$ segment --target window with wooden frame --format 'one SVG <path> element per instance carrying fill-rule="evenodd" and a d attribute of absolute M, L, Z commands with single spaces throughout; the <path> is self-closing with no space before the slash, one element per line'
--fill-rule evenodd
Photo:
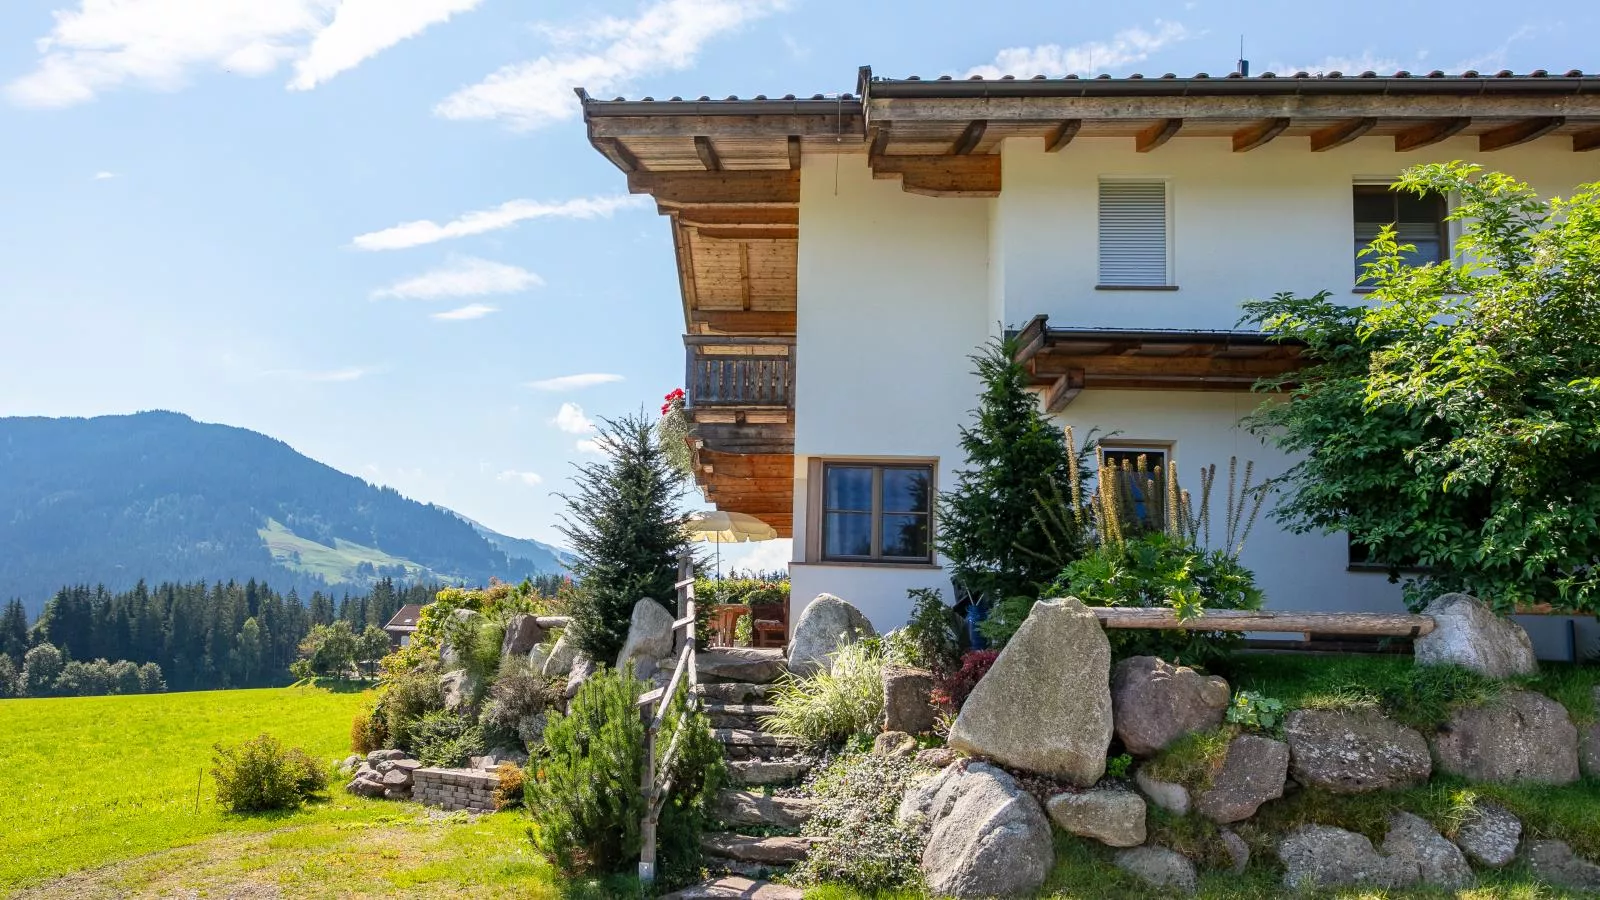
<path fill-rule="evenodd" d="M 1170 247 L 1169 186 L 1165 180 L 1104 179 L 1100 181 L 1098 213 L 1099 251 L 1098 288 L 1110 290 L 1127 289 L 1173 290 L 1170 278 Z"/>
<path fill-rule="evenodd" d="M 1103 467 L 1098 477 L 1115 477 L 1120 480 L 1119 487 L 1124 495 L 1132 498 L 1137 515 L 1143 520 L 1147 514 L 1145 493 L 1147 489 L 1146 482 L 1138 477 L 1137 472 L 1153 473 L 1159 467 L 1164 474 L 1168 473 L 1173 446 L 1169 443 L 1146 442 L 1137 444 L 1101 444 L 1101 454 Z M 1144 461 L 1142 467 L 1140 463 L 1141 456 Z"/>
<path fill-rule="evenodd" d="M 1450 247 L 1447 198 L 1439 194 L 1418 195 L 1405 191 L 1396 191 L 1386 184 L 1356 184 L 1353 189 L 1355 272 L 1358 281 L 1364 273 L 1364 265 L 1374 258 L 1360 255 L 1385 227 L 1394 226 L 1398 244 L 1414 246 L 1413 250 L 1403 252 L 1404 261 L 1409 265 L 1418 266 L 1445 261 L 1450 256 Z"/>
<path fill-rule="evenodd" d="M 932 529 L 933 467 L 932 463 L 827 462 L 821 464 L 820 514 L 817 518 L 821 560 L 836 562 L 927 564 L 933 563 Z"/>

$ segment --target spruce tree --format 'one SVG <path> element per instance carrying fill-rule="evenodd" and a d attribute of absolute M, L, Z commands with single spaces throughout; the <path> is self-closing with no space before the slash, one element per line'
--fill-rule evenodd
<path fill-rule="evenodd" d="M 0 654 L 11 658 L 13 664 L 20 667 L 22 659 L 28 648 L 28 624 L 26 612 L 20 599 L 13 599 L 7 604 L 4 614 L 0 618 Z"/>
<path fill-rule="evenodd" d="M 625 642 L 633 605 L 641 598 L 650 597 L 675 614 L 678 558 L 685 548 L 684 517 L 675 510 L 675 501 L 684 487 L 685 477 L 672 465 L 662 447 L 652 423 L 641 413 L 616 420 L 602 420 L 596 440 L 606 459 L 578 467 L 574 493 L 561 495 L 568 508 L 561 529 L 575 551 L 576 560 L 571 570 L 582 587 L 572 609 L 574 634 L 579 648 L 593 660 L 610 663 Z"/>
<path fill-rule="evenodd" d="M 1081 548 L 1082 534 L 1053 532 L 1040 514 L 1040 507 L 1070 496 L 1071 453 L 1062 431 L 1040 413 L 1038 396 L 1029 389 L 1027 372 L 1014 359 L 1017 348 L 1015 340 L 993 340 L 971 357 L 982 388 L 973 424 L 959 428 L 967 467 L 957 473 L 954 489 L 941 495 L 939 550 L 949 559 L 956 582 L 990 603 L 1016 596 L 1033 596 L 1055 578 L 1068 556 Z M 1069 508 L 1060 520 L 1074 521 Z"/>

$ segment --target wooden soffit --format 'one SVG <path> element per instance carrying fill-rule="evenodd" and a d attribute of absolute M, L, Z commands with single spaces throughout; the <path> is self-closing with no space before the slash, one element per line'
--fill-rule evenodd
<path fill-rule="evenodd" d="M 794 457 L 792 453 L 744 454 L 720 452 L 702 446 L 695 449 L 693 457 L 695 479 L 709 503 L 724 511 L 739 512 L 754 516 L 777 530 L 780 537 L 792 537 Z"/>
<path fill-rule="evenodd" d="M 1050 412 L 1060 412 L 1085 389 L 1150 390 L 1249 391 L 1259 379 L 1288 374 L 1303 366 L 1302 345 L 1278 341 L 1266 334 L 1250 332 L 1081 329 L 1051 329 L 1046 316 L 1037 316 L 1017 335 L 1018 349 L 1016 360 L 1027 368 L 1032 383 L 1045 388 L 1045 405 Z"/>

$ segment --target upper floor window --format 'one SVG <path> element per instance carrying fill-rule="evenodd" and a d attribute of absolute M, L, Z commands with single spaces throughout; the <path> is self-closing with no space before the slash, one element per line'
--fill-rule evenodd
<path fill-rule="evenodd" d="M 932 562 L 931 515 L 933 488 L 932 465 L 845 463 L 824 463 L 823 470 L 821 533 L 824 560 L 926 563 Z"/>
<path fill-rule="evenodd" d="M 1379 234 L 1384 227 L 1394 225 L 1397 243 L 1414 245 L 1415 250 L 1403 253 L 1406 264 L 1417 266 L 1440 262 L 1449 257 L 1449 247 L 1446 199 L 1441 195 L 1431 194 L 1420 197 L 1413 193 L 1396 191 L 1386 185 L 1355 185 L 1353 199 L 1354 221 L 1355 269 L 1358 280 L 1364 271 L 1364 265 L 1373 259 L 1359 255 Z"/>
<path fill-rule="evenodd" d="M 1168 183 L 1158 180 L 1102 180 L 1099 185 L 1099 286 L 1106 288 L 1169 288 L 1169 256 L 1170 236 Z"/>

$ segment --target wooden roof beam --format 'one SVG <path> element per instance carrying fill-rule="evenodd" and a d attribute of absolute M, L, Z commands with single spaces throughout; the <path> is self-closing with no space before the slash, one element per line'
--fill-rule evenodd
<path fill-rule="evenodd" d="M 870 159 L 874 177 L 881 179 L 900 179 L 905 192 L 934 197 L 999 197 L 1002 178 L 1001 157 L 987 154 L 963 156 L 883 156 Z"/>
<path fill-rule="evenodd" d="M 789 167 L 792 170 L 799 170 L 801 166 L 802 156 L 802 148 L 800 135 L 790 135 L 787 140 L 787 144 Z"/>
<path fill-rule="evenodd" d="M 784 225 L 742 226 L 695 226 L 695 231 L 701 238 L 718 241 L 785 240 L 797 240 L 799 235 L 798 227 Z"/>
<path fill-rule="evenodd" d="M 779 226 L 798 227 L 798 207 L 794 205 L 759 206 L 702 204 L 680 207 L 663 207 L 658 204 L 658 211 L 665 215 L 676 215 L 680 223 L 686 226 L 701 227 L 750 228 L 755 229 Z"/>
<path fill-rule="evenodd" d="M 799 173 L 792 170 L 755 170 L 731 172 L 637 172 L 628 174 L 629 192 L 650 194 L 661 204 L 685 206 L 699 204 L 722 206 L 749 204 L 797 204 L 799 200 Z"/>
<path fill-rule="evenodd" d="M 1573 135 L 1573 152 L 1585 152 L 1600 149 L 1600 127 Z"/>
<path fill-rule="evenodd" d="M 1565 124 L 1564 117 L 1545 117 L 1515 123 L 1494 129 L 1479 136 L 1480 152 L 1490 152 L 1521 144 L 1543 136 Z"/>
<path fill-rule="evenodd" d="M 639 161 L 621 140 L 614 138 L 597 138 L 592 143 L 601 153 L 616 166 L 625 173 L 632 173 L 641 169 Z"/>
<path fill-rule="evenodd" d="M 1246 152 L 1266 144 L 1281 134 L 1290 125 L 1290 118 L 1272 118 L 1237 132 L 1232 136 L 1232 148 L 1234 152 Z"/>
<path fill-rule="evenodd" d="M 1426 123 L 1409 129 L 1395 136 L 1395 152 L 1406 152 L 1435 144 L 1454 136 L 1466 128 L 1471 122 L 1470 117 L 1456 117 Z"/>
<path fill-rule="evenodd" d="M 1080 370 L 1069 370 L 1057 378 L 1047 391 L 1045 401 L 1046 412 L 1050 414 L 1060 413 L 1083 391 L 1085 381 L 1084 372 Z"/>
<path fill-rule="evenodd" d="M 869 151 L 868 150 L 869 159 L 879 157 L 885 154 L 890 140 L 890 131 L 886 125 L 878 125 L 871 128 Z"/>
<path fill-rule="evenodd" d="M 1182 126 L 1183 120 L 1179 118 L 1168 118 L 1160 121 L 1140 132 L 1136 137 L 1136 151 L 1142 153 L 1149 152 L 1163 145 L 1178 133 Z"/>
<path fill-rule="evenodd" d="M 723 167 L 710 138 L 702 135 L 696 135 L 693 140 L 696 152 L 706 171 L 721 171 Z"/>
<path fill-rule="evenodd" d="M 1345 121 L 1316 131 L 1310 136 L 1311 151 L 1316 152 L 1323 152 L 1346 144 L 1366 134 L 1376 126 L 1378 120 L 1374 117 L 1364 117 Z"/>
<path fill-rule="evenodd" d="M 981 119 L 970 122 L 952 146 L 951 151 L 952 155 L 962 156 L 970 154 L 977 146 L 982 139 L 987 127 L 987 122 Z"/>
<path fill-rule="evenodd" d="M 1049 153 L 1056 153 L 1068 145 L 1078 133 L 1081 128 L 1082 120 L 1078 119 L 1070 119 L 1063 122 L 1047 135 L 1045 151 Z"/>

